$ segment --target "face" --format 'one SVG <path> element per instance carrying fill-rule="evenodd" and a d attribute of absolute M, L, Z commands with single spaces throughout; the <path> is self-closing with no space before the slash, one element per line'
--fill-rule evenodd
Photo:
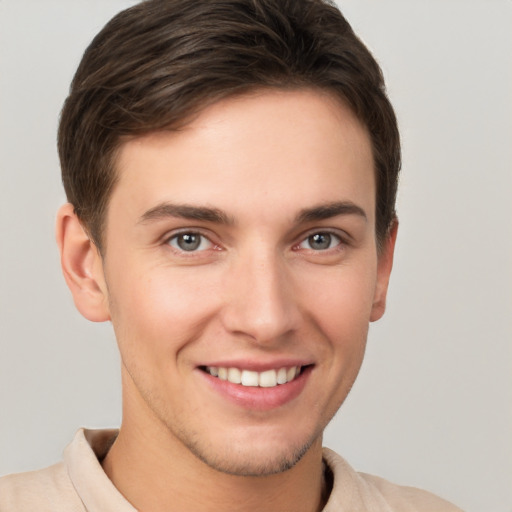
<path fill-rule="evenodd" d="M 323 429 L 347 396 L 362 363 L 369 321 L 380 317 L 389 273 L 388 257 L 378 258 L 375 237 L 375 183 L 369 135 L 347 108 L 326 94 L 305 90 L 290 92 L 267 91 L 221 101 L 202 112 L 188 127 L 178 132 L 158 133 L 132 140 L 122 147 L 118 162 L 119 181 L 113 192 L 106 222 L 106 251 L 102 262 L 103 290 L 122 356 L 124 396 L 124 425 L 140 425 L 178 443 L 210 466 L 225 472 L 244 475 L 270 474 L 290 467 L 320 439 Z"/>

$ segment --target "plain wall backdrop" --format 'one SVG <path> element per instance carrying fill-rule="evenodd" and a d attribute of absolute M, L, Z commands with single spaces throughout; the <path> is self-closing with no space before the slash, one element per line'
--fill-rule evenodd
<path fill-rule="evenodd" d="M 354 390 L 326 432 L 325 444 L 339 451 L 357 470 L 377 474 L 395 482 L 427 488 L 471 512 L 512 512 L 512 167 L 512 2 L 508 0 L 339 0 L 342 11 L 382 65 L 401 126 L 403 142 L 403 172 L 398 207 L 401 224 L 386 318 L 371 327 L 366 359 Z M 134 2 L 125 0 L 0 0 L 0 474 L 37 468 L 57 461 L 77 427 L 117 426 L 120 420 L 119 359 L 110 325 L 88 323 L 76 311 L 61 275 L 54 239 L 54 213 L 64 200 L 55 143 L 58 115 L 73 73 L 87 44 L 113 14 Z"/>

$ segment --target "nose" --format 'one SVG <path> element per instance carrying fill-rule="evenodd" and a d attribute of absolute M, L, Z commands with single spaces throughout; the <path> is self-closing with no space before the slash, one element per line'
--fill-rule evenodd
<path fill-rule="evenodd" d="M 230 269 L 229 275 L 225 281 L 224 298 L 222 317 L 224 328 L 233 334 L 242 335 L 261 345 L 271 345 L 278 342 L 297 329 L 300 321 L 300 309 L 294 293 L 293 276 L 285 261 L 272 251 L 265 253 L 259 252 L 247 257 L 240 256 Z"/>

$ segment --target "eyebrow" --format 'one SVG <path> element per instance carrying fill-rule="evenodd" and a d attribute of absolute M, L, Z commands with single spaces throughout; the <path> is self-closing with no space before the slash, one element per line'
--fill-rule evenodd
<path fill-rule="evenodd" d="M 154 220 L 161 220 L 170 217 L 209 222 L 220 224 L 229 225 L 235 224 L 234 219 L 221 210 L 213 207 L 195 206 L 184 204 L 175 204 L 167 202 L 163 202 L 145 212 L 140 218 L 138 223 L 143 223 Z M 309 208 L 302 209 L 295 218 L 296 224 L 318 221 L 327 219 L 341 215 L 357 215 L 367 221 L 367 215 L 363 209 L 350 201 L 341 201 L 316 206 Z"/>
<path fill-rule="evenodd" d="M 170 217 L 182 218 L 184 219 L 211 222 L 221 224 L 231 225 L 234 224 L 234 220 L 221 210 L 211 207 L 195 206 L 183 204 L 176 204 L 164 202 L 146 211 L 140 218 L 138 223 L 143 223 L 154 220 L 161 220 Z"/>
<path fill-rule="evenodd" d="M 296 224 L 318 221 L 327 219 L 341 215 L 356 215 L 362 217 L 366 222 L 368 219 L 366 213 L 361 207 L 349 201 L 342 201 L 338 202 L 334 202 L 304 209 L 300 211 L 296 218 Z"/>

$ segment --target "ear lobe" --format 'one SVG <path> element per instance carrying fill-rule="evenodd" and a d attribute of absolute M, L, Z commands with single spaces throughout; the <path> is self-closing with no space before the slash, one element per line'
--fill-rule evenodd
<path fill-rule="evenodd" d="M 398 219 L 395 218 L 380 254 L 378 258 L 377 279 L 374 297 L 374 300 L 370 317 L 370 321 L 377 321 L 383 316 L 386 306 L 386 300 L 390 274 L 392 269 L 394 252 L 398 228 Z"/>
<path fill-rule="evenodd" d="M 64 277 L 73 297 L 75 305 L 81 314 L 86 318 L 95 322 L 100 322 L 110 320 L 107 290 L 103 272 L 102 259 L 97 248 L 89 238 L 75 213 L 72 205 L 68 203 L 61 207 L 57 215 L 56 234 L 57 243 L 60 251 L 61 265 Z"/>

